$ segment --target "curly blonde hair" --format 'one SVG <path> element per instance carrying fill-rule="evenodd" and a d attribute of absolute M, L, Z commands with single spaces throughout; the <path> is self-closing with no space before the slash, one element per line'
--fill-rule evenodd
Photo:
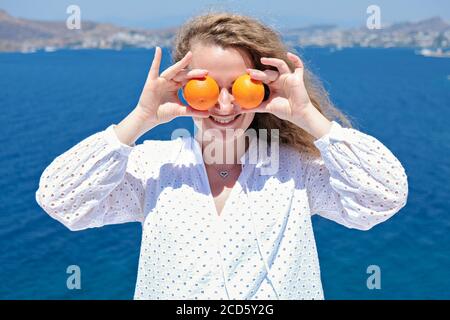
<path fill-rule="evenodd" d="M 172 52 L 172 58 L 176 62 L 182 59 L 192 47 L 194 43 L 212 44 L 225 48 L 233 48 L 242 50 L 248 54 L 253 63 L 253 67 L 260 70 L 270 69 L 277 70 L 273 67 L 264 65 L 260 61 L 260 57 L 271 57 L 284 60 L 292 72 L 296 68 L 286 55 L 287 51 L 294 51 L 293 48 L 289 48 L 282 42 L 281 37 L 277 32 L 255 19 L 247 16 L 225 12 L 218 13 L 207 13 L 190 19 L 178 30 Z M 318 151 L 313 142 L 315 138 L 299 127 L 288 121 L 280 119 L 270 113 L 256 113 L 250 128 L 257 129 L 267 129 L 270 142 L 270 129 L 279 129 L 279 137 L 281 142 L 292 146 L 300 151 L 318 155 Z M 327 93 L 319 79 L 305 66 L 304 71 L 304 83 L 312 103 L 327 119 L 338 121 L 344 126 L 352 127 L 347 117 L 332 104 Z"/>

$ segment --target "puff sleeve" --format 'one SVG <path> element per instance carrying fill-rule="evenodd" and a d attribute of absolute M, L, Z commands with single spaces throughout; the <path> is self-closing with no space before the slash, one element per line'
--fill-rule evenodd
<path fill-rule="evenodd" d="M 354 129 L 344 128 L 333 120 L 330 132 L 314 142 L 322 157 L 316 158 L 310 157 L 304 160 L 305 183 L 308 196 L 311 214 L 318 214 L 348 227 L 363 230 L 367 230 L 389 218 L 396 213 L 406 204 L 408 192 L 408 183 L 404 168 L 395 156 L 379 141 L 373 137 Z"/>
<path fill-rule="evenodd" d="M 137 221 L 142 223 L 145 189 L 144 173 L 139 163 L 139 153 L 138 146 L 129 146 L 121 143 L 114 131 L 115 125 L 111 125 L 106 130 L 93 134 L 77 144 L 53 160 L 42 173 L 35 196 L 37 202 L 50 216 L 59 221 L 72 231 L 112 224 Z"/>

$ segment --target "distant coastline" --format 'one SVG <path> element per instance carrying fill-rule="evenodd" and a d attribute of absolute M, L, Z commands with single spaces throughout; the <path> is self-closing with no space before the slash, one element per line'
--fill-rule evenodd
<path fill-rule="evenodd" d="M 126 28 L 108 24 L 98 23 L 90 21 L 82 21 L 81 30 L 68 30 L 64 21 L 41 21 L 18 18 L 10 15 L 5 11 L 0 9 L 0 52 L 15 52 L 32 53 L 38 51 L 50 52 L 62 49 L 112 49 L 119 50 L 130 47 L 137 48 L 152 48 L 157 45 L 169 47 L 172 45 L 177 28 L 147 30 Z M 422 21 L 398 23 L 385 26 L 378 30 L 370 30 L 365 27 L 353 28 L 343 28 L 332 25 L 324 25 L 278 30 L 287 44 L 291 46 L 310 47 L 329 47 L 337 49 L 353 47 L 386 48 L 396 47 L 417 48 L 419 54 L 431 57 L 446 57 L 450 47 L 450 24 L 439 17 L 433 17 Z"/>

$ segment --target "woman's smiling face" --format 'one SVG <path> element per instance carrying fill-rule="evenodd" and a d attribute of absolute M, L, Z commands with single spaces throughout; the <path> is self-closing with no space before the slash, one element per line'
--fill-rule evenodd
<path fill-rule="evenodd" d="M 220 89 L 220 93 L 218 101 L 215 106 L 209 109 L 210 118 L 194 118 L 194 122 L 201 134 L 205 134 L 209 130 L 213 130 L 220 133 L 219 137 L 224 140 L 228 140 L 225 132 L 229 129 L 234 130 L 234 134 L 228 138 L 235 139 L 243 133 L 250 125 L 254 117 L 254 113 L 241 113 L 241 109 L 234 104 L 234 99 L 230 92 L 234 81 L 241 75 L 246 73 L 246 69 L 253 67 L 251 60 L 243 51 L 232 48 L 225 48 L 215 45 L 207 45 L 200 43 L 196 43 L 190 48 L 193 54 L 189 69 L 204 69 L 208 70 L 208 75 L 215 79 Z"/>

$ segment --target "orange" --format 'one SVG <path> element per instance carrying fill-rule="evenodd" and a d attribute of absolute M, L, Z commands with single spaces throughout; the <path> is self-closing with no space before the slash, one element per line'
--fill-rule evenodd
<path fill-rule="evenodd" d="M 264 86 L 262 82 L 258 80 L 251 79 L 250 74 L 244 74 L 236 79 L 232 87 L 232 94 L 234 98 L 237 105 L 244 109 L 249 109 L 256 108 L 263 101 L 264 97 Z"/>
<path fill-rule="evenodd" d="M 189 80 L 185 86 L 183 91 L 183 95 L 185 99 L 192 108 L 199 110 L 205 111 L 209 109 L 215 105 L 219 97 L 219 88 L 215 80 L 209 76 L 205 76 L 204 78 L 194 79 Z"/>

